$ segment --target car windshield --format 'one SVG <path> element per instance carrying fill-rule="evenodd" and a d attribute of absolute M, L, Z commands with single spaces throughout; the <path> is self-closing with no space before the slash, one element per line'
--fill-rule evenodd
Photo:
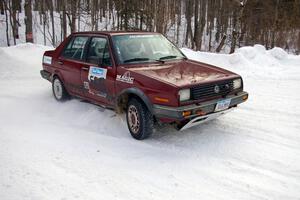
<path fill-rule="evenodd" d="M 112 36 L 113 43 L 119 64 L 141 63 L 150 62 L 157 62 L 155 61 L 163 62 L 167 60 L 182 59 L 186 57 L 168 40 L 163 36 L 159 34 L 129 34 L 127 35 L 118 35 Z"/>

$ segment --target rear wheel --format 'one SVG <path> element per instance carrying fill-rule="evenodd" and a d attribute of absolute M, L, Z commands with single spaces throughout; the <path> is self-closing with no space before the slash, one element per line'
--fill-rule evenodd
<path fill-rule="evenodd" d="M 153 132 L 153 116 L 146 106 L 145 107 L 144 103 L 139 100 L 135 98 L 132 98 L 128 103 L 126 115 L 127 123 L 130 132 L 133 138 L 140 140 L 144 139 L 150 136 Z"/>
<path fill-rule="evenodd" d="M 63 84 L 61 80 L 57 77 L 54 77 L 53 81 L 52 82 L 52 88 L 53 94 L 56 100 L 60 101 L 64 101 L 64 100 L 68 99 L 69 95 L 65 89 Z"/>

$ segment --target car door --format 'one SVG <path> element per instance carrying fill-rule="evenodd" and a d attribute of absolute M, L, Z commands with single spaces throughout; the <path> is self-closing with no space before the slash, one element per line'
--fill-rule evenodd
<path fill-rule="evenodd" d="M 80 73 L 81 75 L 81 70 L 85 65 L 84 61 L 85 61 L 86 48 L 89 38 L 88 36 L 75 36 L 71 38 L 69 42 L 63 50 L 61 54 L 58 59 L 58 66 L 61 72 L 62 76 L 64 80 L 64 84 L 68 91 L 75 95 L 83 96 L 84 94 L 81 78 Z"/>
<path fill-rule="evenodd" d="M 113 100 L 115 92 L 115 87 L 116 69 L 114 65 L 113 60 L 111 56 L 111 50 L 107 36 L 96 36 L 91 38 L 87 48 L 86 63 L 85 67 L 81 67 L 81 79 L 83 86 L 85 90 L 85 96 L 89 99 L 95 100 L 95 101 L 110 105 L 113 105 Z"/>

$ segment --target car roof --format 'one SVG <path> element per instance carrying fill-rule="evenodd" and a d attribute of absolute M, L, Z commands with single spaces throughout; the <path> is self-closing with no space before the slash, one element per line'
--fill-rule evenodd
<path fill-rule="evenodd" d="M 98 35 L 96 34 L 103 35 L 110 35 L 108 36 L 116 35 L 120 35 L 137 34 L 146 34 L 144 35 L 153 34 L 159 34 L 161 33 L 154 32 L 138 31 L 85 31 L 83 32 L 75 32 L 71 34 L 74 35 Z"/>

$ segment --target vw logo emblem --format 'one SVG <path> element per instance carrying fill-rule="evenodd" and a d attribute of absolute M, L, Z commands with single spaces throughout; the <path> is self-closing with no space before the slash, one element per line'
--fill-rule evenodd
<path fill-rule="evenodd" d="M 226 91 L 227 90 L 230 88 L 229 84 L 226 84 L 225 87 Z"/>
<path fill-rule="evenodd" d="M 218 85 L 217 84 L 214 88 L 214 92 L 217 93 L 221 92 L 220 91 L 220 89 Z"/>

